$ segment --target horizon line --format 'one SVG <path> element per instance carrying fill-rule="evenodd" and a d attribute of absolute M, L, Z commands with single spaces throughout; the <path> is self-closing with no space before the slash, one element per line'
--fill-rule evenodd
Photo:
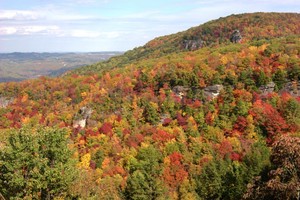
<path fill-rule="evenodd" d="M 21 53 L 104 53 L 119 52 L 125 52 L 127 51 L 116 50 L 112 50 L 110 51 L 19 51 L 3 52 L 5 51 L 1 52 L 0 53 L 1 54 L 6 54 Z"/>

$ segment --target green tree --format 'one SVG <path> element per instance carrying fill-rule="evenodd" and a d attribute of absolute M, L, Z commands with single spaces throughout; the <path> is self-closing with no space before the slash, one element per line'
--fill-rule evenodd
<path fill-rule="evenodd" d="M 241 199 L 242 195 L 245 193 L 247 185 L 253 178 L 255 176 L 259 175 L 265 168 L 269 166 L 269 152 L 268 148 L 263 142 L 257 142 L 252 144 L 242 161 L 233 161 L 228 154 L 224 159 L 216 156 L 210 161 L 204 164 L 200 173 L 194 175 L 196 186 L 196 192 L 201 199 Z"/>
<path fill-rule="evenodd" d="M 162 172 L 161 168 L 162 160 L 162 154 L 157 149 L 151 146 L 144 148 L 140 149 L 136 157 L 130 161 L 129 165 L 130 171 L 130 175 L 127 181 L 127 186 L 125 190 L 125 195 L 127 199 L 137 200 L 146 199 L 157 199 L 162 197 L 164 190 L 163 184 L 161 180 L 160 181 L 160 176 Z"/>
<path fill-rule="evenodd" d="M 300 126 L 300 103 L 296 99 L 292 98 L 288 100 L 284 106 L 284 116 L 287 121 L 290 125 L 292 125 L 296 126 L 297 130 Z"/>
<path fill-rule="evenodd" d="M 253 70 L 251 68 L 247 68 L 246 70 L 241 71 L 239 78 L 239 82 L 241 82 L 245 84 L 246 88 L 250 89 L 255 87 L 255 83 L 252 77 L 253 77 Z"/>
<path fill-rule="evenodd" d="M 289 69 L 288 70 L 288 78 L 291 80 L 300 80 L 300 68 L 299 64 L 296 64 Z"/>
<path fill-rule="evenodd" d="M 265 71 L 257 71 L 259 72 L 254 72 L 253 77 L 254 75 L 254 79 L 256 83 L 256 86 L 259 87 L 265 85 L 269 82 L 270 82 L 270 78 L 263 72 Z"/>
<path fill-rule="evenodd" d="M 282 89 L 284 85 L 287 81 L 287 72 L 284 70 L 280 70 L 282 69 L 278 70 L 273 74 L 273 80 L 276 84 L 278 90 Z"/>
<path fill-rule="evenodd" d="M 68 147 L 67 134 L 66 129 L 50 128 L 36 127 L 38 128 L 24 127 L 18 130 L 10 130 L 8 133 L 9 135 L 7 143 L 1 150 L 0 155 L 0 191 L 5 198 L 22 199 L 52 199 L 55 197 L 64 197 L 67 195 L 69 186 L 75 178 L 76 173 L 75 164 L 71 158 L 72 153 Z"/>
<path fill-rule="evenodd" d="M 195 176 L 196 189 L 195 189 L 197 194 L 198 194 L 201 199 L 221 199 L 222 195 L 223 194 L 225 189 L 225 185 L 223 185 L 223 180 L 225 177 L 227 170 L 228 166 L 228 162 L 225 161 L 221 159 L 213 159 L 213 160 L 208 163 L 208 164 L 204 166 L 200 174 Z"/>
<path fill-rule="evenodd" d="M 143 104 L 144 104 L 144 108 L 143 115 L 145 122 L 151 123 L 152 124 L 156 124 L 159 120 L 158 105 L 152 102 L 148 102 L 144 101 Z"/>
<path fill-rule="evenodd" d="M 234 109 L 235 114 L 238 116 L 246 116 L 248 113 L 248 111 L 251 105 L 250 103 L 240 100 L 238 100 Z"/>

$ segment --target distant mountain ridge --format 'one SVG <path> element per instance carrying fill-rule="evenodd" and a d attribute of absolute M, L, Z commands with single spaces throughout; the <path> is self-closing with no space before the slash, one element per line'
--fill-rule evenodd
<path fill-rule="evenodd" d="M 279 37 L 291 35 L 300 34 L 300 13 L 266 13 L 258 12 L 256 13 L 252 13 L 232 15 L 214 20 L 178 33 L 165 36 L 158 37 L 148 42 L 143 46 L 135 48 L 126 52 L 120 56 L 112 58 L 106 62 L 97 63 L 87 67 L 76 69 L 75 73 L 81 74 L 97 72 L 114 67 L 120 67 L 132 62 L 139 60 L 151 58 L 157 58 L 166 55 L 166 54 L 190 51 L 190 49 L 186 48 L 185 49 L 187 40 L 192 43 L 201 43 L 195 50 L 201 47 L 218 45 L 224 43 L 230 43 L 230 38 L 235 30 L 239 30 L 242 36 L 242 42 L 255 41 L 255 40 L 266 39 L 266 40 Z"/>
<path fill-rule="evenodd" d="M 21 81 L 27 79 L 36 78 L 40 76 L 57 76 L 62 74 L 67 71 L 97 62 L 106 60 L 112 56 L 121 54 L 122 52 L 109 52 L 87 52 L 89 53 L 79 52 L 52 53 L 46 52 L 22 52 L 4 53 L 0 53 L 0 82 Z"/>

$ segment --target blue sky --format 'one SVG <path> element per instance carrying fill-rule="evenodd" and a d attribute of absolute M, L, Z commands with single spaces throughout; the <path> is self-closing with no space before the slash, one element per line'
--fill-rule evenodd
<path fill-rule="evenodd" d="M 144 44 L 153 38 L 185 30 L 193 26 L 199 25 L 213 19 L 233 14 L 256 12 L 300 12 L 300 0 L 0 0 L 0 52 L 61 52 L 114 51 L 125 51 Z"/>

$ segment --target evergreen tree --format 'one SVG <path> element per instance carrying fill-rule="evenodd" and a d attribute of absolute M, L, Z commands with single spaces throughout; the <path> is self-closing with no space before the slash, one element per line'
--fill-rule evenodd
<path fill-rule="evenodd" d="M 0 151 L 0 191 L 5 198 L 22 199 L 52 199 L 55 197 L 64 197 L 67 195 L 69 186 L 75 178 L 76 172 L 74 163 L 71 157 L 72 152 L 68 149 L 67 145 L 68 145 L 66 136 L 67 132 L 66 129 L 48 128 L 50 127 L 44 128 L 40 127 L 36 128 L 28 127 L 24 127 L 18 130 L 11 130 L 8 132 L 9 136 L 6 146 Z"/>

